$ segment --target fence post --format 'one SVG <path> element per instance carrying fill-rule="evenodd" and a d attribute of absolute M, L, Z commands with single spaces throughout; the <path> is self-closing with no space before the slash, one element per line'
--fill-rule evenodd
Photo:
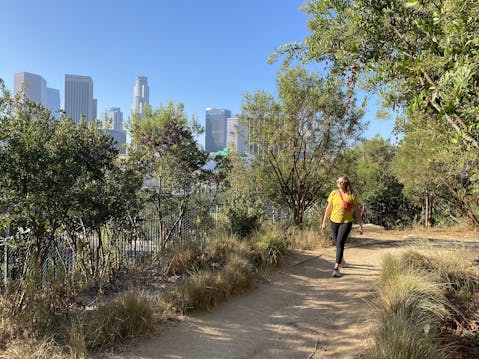
<path fill-rule="evenodd" d="M 5 237 L 3 241 L 4 249 L 4 274 L 3 278 L 4 282 L 4 287 L 6 290 L 8 279 L 8 253 L 7 238 L 8 238 L 10 234 L 9 227 L 4 227 Z"/>

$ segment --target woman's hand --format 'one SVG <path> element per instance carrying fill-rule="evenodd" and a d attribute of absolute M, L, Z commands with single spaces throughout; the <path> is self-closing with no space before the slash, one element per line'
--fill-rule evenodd
<path fill-rule="evenodd" d="M 327 226 L 326 223 L 323 222 L 321 228 L 323 229 L 321 230 L 325 230 Z"/>
<path fill-rule="evenodd" d="M 363 233 L 363 226 L 361 223 L 359 226 L 359 232 L 361 236 Z"/>

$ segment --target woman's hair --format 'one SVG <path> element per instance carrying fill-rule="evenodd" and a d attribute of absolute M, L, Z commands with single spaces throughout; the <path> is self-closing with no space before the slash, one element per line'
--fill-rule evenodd
<path fill-rule="evenodd" d="M 346 176 L 342 176 L 338 178 L 337 182 L 338 184 L 341 180 L 342 181 L 347 184 L 346 185 L 345 188 L 346 192 L 352 194 L 353 192 L 352 186 L 350 181 L 348 177 Z"/>

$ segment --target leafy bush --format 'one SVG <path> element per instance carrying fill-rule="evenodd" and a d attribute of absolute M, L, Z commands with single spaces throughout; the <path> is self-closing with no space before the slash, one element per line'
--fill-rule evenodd
<path fill-rule="evenodd" d="M 247 237 L 255 231 L 259 229 L 260 223 L 261 215 L 259 211 L 251 207 L 249 207 L 241 203 L 239 203 L 226 209 L 226 214 L 230 222 L 231 232 L 241 238 Z"/>

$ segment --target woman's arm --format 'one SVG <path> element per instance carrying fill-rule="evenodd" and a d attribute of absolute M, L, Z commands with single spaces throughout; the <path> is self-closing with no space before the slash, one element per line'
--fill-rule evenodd
<path fill-rule="evenodd" d="M 353 204 L 354 212 L 357 221 L 359 224 L 359 229 L 361 235 L 363 232 L 363 224 L 361 211 L 358 204 L 356 203 Z"/>
<path fill-rule="evenodd" d="M 332 209 L 333 207 L 332 202 L 328 202 L 328 204 L 326 208 L 322 223 L 322 228 L 323 230 L 326 229 L 327 225 L 327 221 L 330 215 L 331 215 Z"/>

